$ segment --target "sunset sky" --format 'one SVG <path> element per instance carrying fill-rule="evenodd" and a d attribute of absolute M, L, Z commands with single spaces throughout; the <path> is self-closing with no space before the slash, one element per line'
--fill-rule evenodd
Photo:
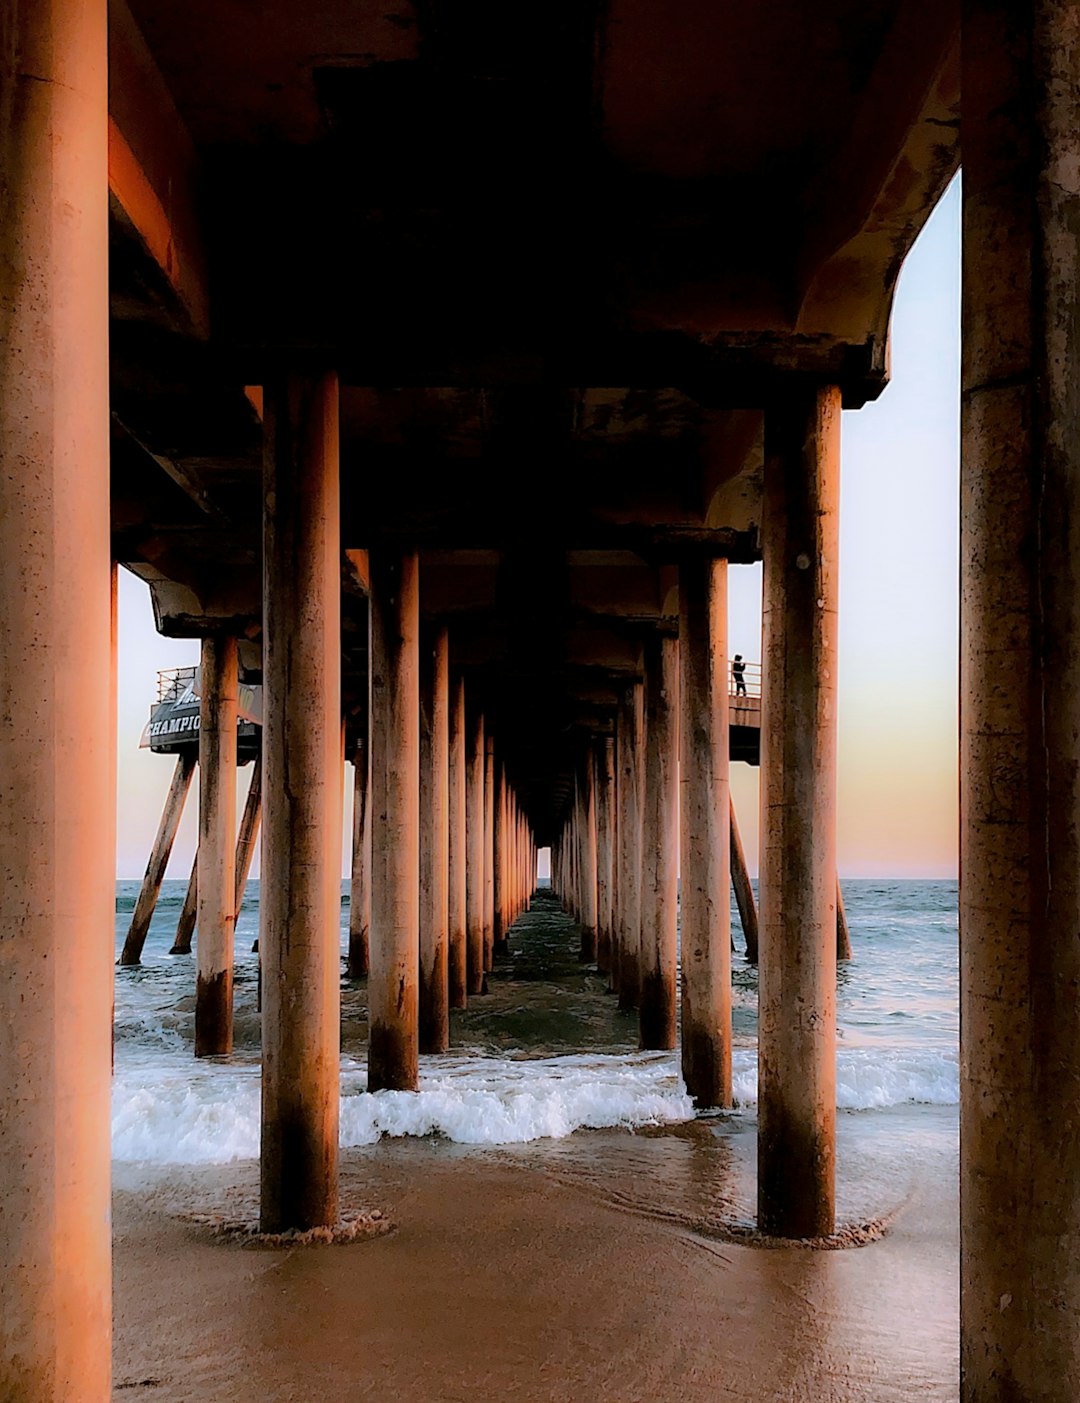
<path fill-rule="evenodd" d="M 838 850 L 841 876 L 954 876 L 957 857 L 957 660 L 959 401 L 959 187 L 955 181 L 922 233 L 902 272 L 892 326 L 892 383 L 877 403 L 843 416 L 840 591 L 839 733 L 840 741 Z M 172 760 L 136 749 L 155 689 L 156 670 L 198 661 L 198 644 L 161 638 L 154 630 L 148 592 L 141 582 L 121 570 L 119 603 L 118 876 L 141 877 L 171 774 Z M 730 651 L 760 659 L 760 567 L 732 567 L 730 574 Z M 739 763 L 732 767 L 732 785 L 749 862 L 757 870 L 757 771 Z M 195 803 L 190 802 L 167 876 L 187 877 L 195 847 Z M 241 799 L 250 772 L 241 771 Z"/>

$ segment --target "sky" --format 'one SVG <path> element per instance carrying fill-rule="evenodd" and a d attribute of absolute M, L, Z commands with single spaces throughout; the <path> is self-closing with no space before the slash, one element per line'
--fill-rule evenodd
<path fill-rule="evenodd" d="M 957 867 L 958 488 L 959 475 L 959 182 L 952 182 L 904 264 L 895 301 L 891 337 L 891 383 L 877 402 L 843 415 L 840 522 L 838 860 L 841 877 L 952 877 Z M 148 589 L 122 569 L 119 590 L 118 831 L 117 874 L 122 877 L 142 876 L 171 776 L 172 760 L 136 748 L 155 693 L 157 671 L 198 661 L 197 642 L 161 638 L 154 629 Z M 760 567 L 732 567 L 729 572 L 729 652 L 760 659 Z M 756 872 L 758 771 L 742 763 L 732 765 L 732 789 L 749 865 Z M 197 810 L 192 791 L 166 876 L 187 877 L 194 856 Z M 346 796 L 342 873 L 348 870 L 351 795 Z M 238 814 L 250 773 L 250 766 L 238 776 Z"/>

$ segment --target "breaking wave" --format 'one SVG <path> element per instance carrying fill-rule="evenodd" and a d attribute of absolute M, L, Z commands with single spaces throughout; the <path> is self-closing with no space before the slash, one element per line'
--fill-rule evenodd
<path fill-rule="evenodd" d="M 440 1136 L 463 1145 L 499 1145 L 565 1137 L 582 1128 L 634 1127 L 684 1121 L 694 1114 L 672 1054 L 562 1056 L 540 1059 L 450 1056 L 426 1063 L 418 1093 L 367 1092 L 363 1066 L 345 1059 L 342 1070 L 341 1143 L 345 1148 L 375 1144 L 383 1136 Z M 162 1077 L 160 1067 L 118 1068 L 113 1100 L 113 1152 L 117 1161 L 158 1163 L 221 1163 L 259 1155 L 259 1068 L 190 1064 L 182 1071 Z M 837 1106 L 847 1111 L 878 1109 L 910 1103 L 952 1105 L 958 1101 L 958 1065 L 955 1053 L 939 1050 L 904 1052 L 876 1049 L 840 1049 L 837 1070 Z M 742 1108 L 756 1104 L 756 1053 L 744 1047 L 734 1055 L 734 1093 Z"/>

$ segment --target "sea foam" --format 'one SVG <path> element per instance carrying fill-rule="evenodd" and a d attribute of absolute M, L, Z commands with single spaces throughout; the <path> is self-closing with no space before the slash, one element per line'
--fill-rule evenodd
<path fill-rule="evenodd" d="M 563 1056 L 540 1059 L 453 1055 L 426 1061 L 418 1093 L 382 1092 L 367 1094 L 363 1065 L 345 1059 L 342 1066 L 341 1143 L 344 1147 L 371 1145 L 384 1136 L 439 1136 L 466 1145 L 496 1145 L 564 1137 L 581 1128 L 633 1127 L 683 1121 L 694 1115 L 673 1054 Z M 167 1076 L 150 1066 L 118 1067 L 113 1097 L 113 1154 L 118 1161 L 195 1164 L 254 1158 L 259 1152 L 260 1086 L 257 1066 L 192 1064 Z M 958 1101 L 958 1065 L 954 1052 L 930 1050 L 912 1054 L 879 1049 L 840 1049 L 837 1067 L 837 1105 L 844 1110 L 869 1110 L 909 1103 L 949 1105 Z M 756 1104 L 756 1052 L 742 1047 L 733 1057 L 734 1095 L 742 1107 Z"/>
<path fill-rule="evenodd" d="M 954 1105 L 959 1102 L 959 1067 L 956 1052 L 946 1049 L 929 1049 L 915 1051 L 874 1048 L 840 1048 L 837 1054 L 837 1109 L 853 1111 L 881 1109 L 905 1104 Z M 754 1106 L 757 1102 L 757 1073 L 756 1050 L 740 1048 L 733 1055 L 733 1093 L 740 1106 Z"/>

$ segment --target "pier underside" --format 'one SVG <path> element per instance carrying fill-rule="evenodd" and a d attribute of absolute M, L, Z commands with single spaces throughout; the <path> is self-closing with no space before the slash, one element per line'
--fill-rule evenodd
<path fill-rule="evenodd" d="M 760 973 L 757 1164 L 730 1171 L 769 1238 L 821 1242 L 837 1225 L 836 1005 L 839 935 L 836 802 L 840 418 L 886 388 L 892 296 L 909 248 L 964 155 L 961 696 L 962 1397 L 972 1403 L 1080 1396 L 1080 1141 L 1073 1130 L 1080 1091 L 1080 734 L 1080 406 L 1074 384 L 1080 309 L 1080 28 L 1069 0 L 779 0 L 774 3 L 367 0 L 3 0 L 0 24 L 0 1276 L 0 1395 L 29 1403 L 106 1403 L 110 1392 L 110 945 L 115 857 L 116 566 L 147 581 L 162 634 L 200 639 L 200 846 L 187 921 L 199 918 L 196 1051 L 215 1072 L 233 1044 L 234 922 L 254 836 L 254 800 L 234 853 L 235 728 L 242 689 L 262 685 L 261 1151 L 257 1214 L 265 1232 L 333 1229 L 359 1160 L 340 1166 L 340 827 L 346 763 L 356 798 L 348 971 L 366 980 L 369 1088 L 410 1098 L 457 1010 L 482 1004 L 534 889 L 538 848 L 551 847 L 553 889 L 576 925 L 580 964 L 605 978 L 644 1050 L 671 1053 L 699 1111 L 731 1104 L 731 877 Z M 452 1197 L 436 1152 L 430 1176 L 401 1188 L 399 1233 L 372 1244 L 362 1285 L 332 1252 L 261 1257 L 120 1219 L 121 1386 L 191 1396 L 218 1365 L 189 1330 L 210 1316 L 229 1334 L 218 1391 L 333 1395 L 346 1331 L 351 1392 L 426 1391 L 453 1364 L 441 1396 L 537 1396 L 515 1359 L 551 1380 L 546 1397 L 597 1396 L 938 1396 L 938 1364 L 916 1377 L 888 1312 L 906 1242 L 918 1238 L 935 1284 L 941 1255 L 916 1222 L 861 1254 L 749 1253 L 656 1208 L 623 1222 L 576 1186 L 540 1186 L 521 1165 L 487 1196 L 488 1164 L 469 1162 Z M 762 684 L 745 698 L 726 636 L 728 570 L 763 562 Z M 752 914 L 728 783 L 732 758 L 761 764 L 760 922 Z M 191 1379 L 141 1372 L 149 1338 L 183 1341 Z M 461 1355 L 475 1323 L 486 1335 L 486 1375 Z M 152 868 L 158 883 L 175 823 L 165 815 Z M 828 1304 L 842 1278 L 861 1313 Z M 178 1336 L 168 1326 L 208 1277 Z M 178 767 L 171 815 L 192 780 Z M 749 1317 L 768 1355 L 746 1347 Z"/>

